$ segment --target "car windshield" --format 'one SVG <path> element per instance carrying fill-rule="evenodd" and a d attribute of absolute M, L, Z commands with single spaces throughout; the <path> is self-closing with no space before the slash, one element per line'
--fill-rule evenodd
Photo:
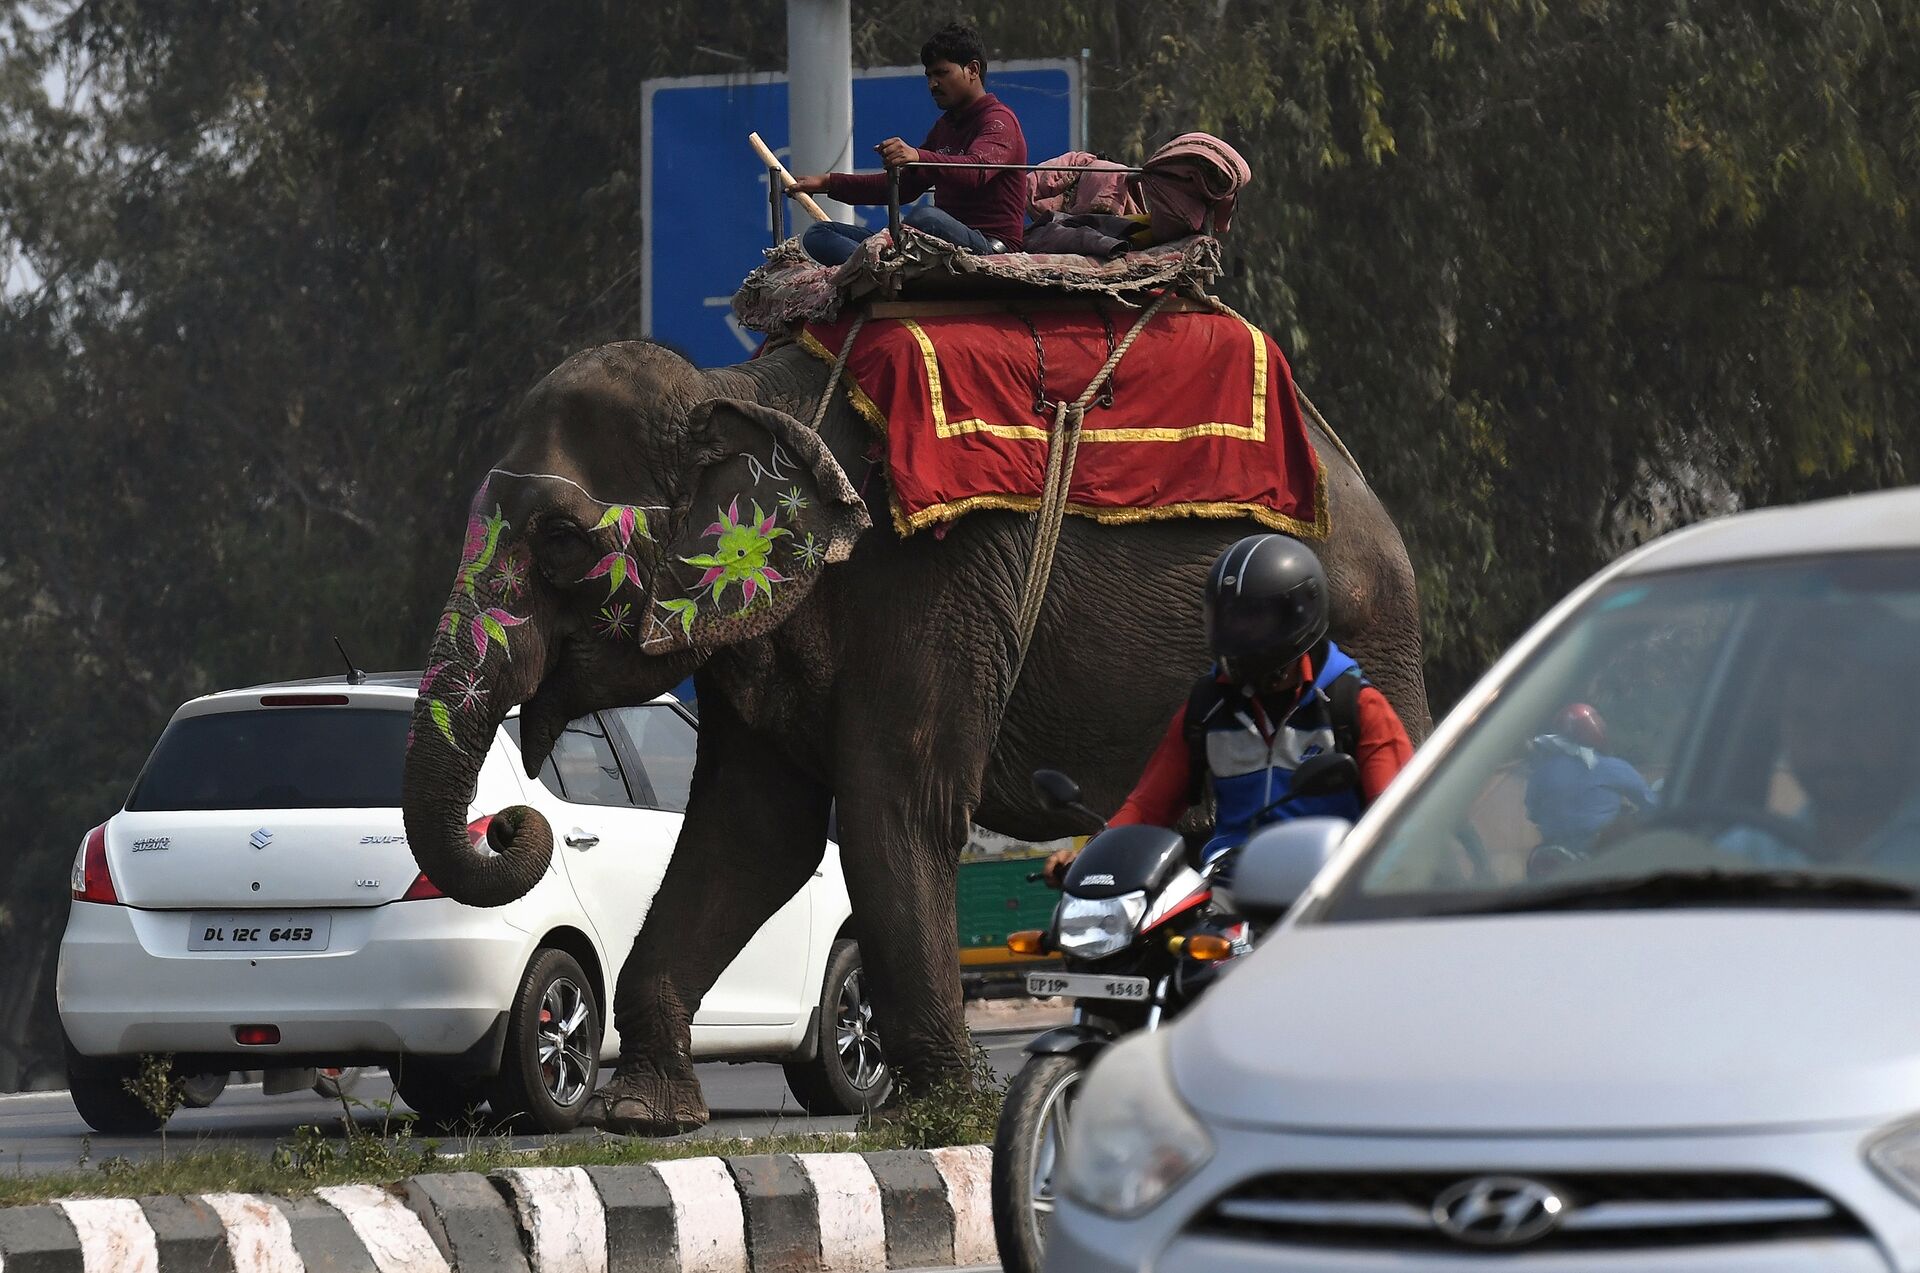
<path fill-rule="evenodd" d="M 1733 905 L 1910 906 L 1920 900 L 1920 571 L 1920 555 L 1866 554 L 1686 570 L 1616 580 L 1565 621 L 1507 682 L 1335 889 L 1318 917 L 1328 921 L 1574 909 Z"/>
<path fill-rule="evenodd" d="M 399 806 L 410 711 L 344 707 L 299 707 L 213 713 L 182 718 L 167 726 L 125 805 L 131 811 L 327 808 L 383 808 Z"/>

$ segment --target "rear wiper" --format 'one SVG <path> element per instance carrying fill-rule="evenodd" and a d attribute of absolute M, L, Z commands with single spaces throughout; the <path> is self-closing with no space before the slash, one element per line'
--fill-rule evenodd
<path fill-rule="evenodd" d="M 1494 901 L 1449 908 L 1449 914 L 1493 914 L 1559 910 L 1675 907 L 1743 904 L 1828 906 L 1836 904 L 1920 906 L 1920 890 L 1882 878 L 1792 870 L 1738 870 L 1702 869 L 1665 871 L 1647 875 L 1583 881 L 1507 894 Z"/>

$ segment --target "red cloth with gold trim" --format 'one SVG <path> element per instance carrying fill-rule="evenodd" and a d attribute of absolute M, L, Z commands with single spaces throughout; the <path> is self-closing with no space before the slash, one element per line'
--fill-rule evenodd
<path fill-rule="evenodd" d="M 1087 409 L 1066 511 L 1112 523 L 1183 516 L 1248 517 L 1285 532 L 1324 539 L 1329 525 L 1325 473 L 1308 439 L 1286 359 L 1266 334 L 1230 314 L 1180 312 L 1155 315 L 1122 359 L 1111 380 L 1112 405 Z M 883 436 L 896 527 L 903 536 L 979 508 L 1036 509 L 1043 487 L 1054 405 L 1036 406 L 1040 385 L 1035 336 L 1044 352 L 1046 398 L 1076 400 L 1135 321 L 1134 312 L 1116 310 L 1111 338 L 1097 311 L 1086 310 L 1029 314 L 1032 330 L 1015 314 L 870 319 L 860 330 L 843 377 L 855 407 Z M 827 362 L 835 360 L 854 318 L 809 324 L 799 337 L 804 348 Z"/>

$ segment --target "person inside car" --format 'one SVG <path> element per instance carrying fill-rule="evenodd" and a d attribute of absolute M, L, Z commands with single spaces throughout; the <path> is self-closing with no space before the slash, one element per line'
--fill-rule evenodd
<path fill-rule="evenodd" d="M 1655 795 L 1641 774 L 1626 759 L 1605 753 L 1608 742 L 1605 722 L 1596 709 L 1585 703 L 1572 703 L 1558 714 L 1553 731 L 1532 739 L 1524 799 L 1527 815 L 1540 831 L 1542 844 L 1559 846 L 1576 854 L 1584 854 L 1598 836 L 1625 813 L 1646 811 L 1654 805 Z"/>
<path fill-rule="evenodd" d="M 1368 682 L 1358 663 L 1327 637 L 1331 597 L 1323 565 L 1307 545 L 1283 534 L 1258 534 L 1238 541 L 1217 558 L 1206 583 L 1204 613 L 1214 668 L 1196 682 L 1185 705 L 1175 713 L 1137 785 L 1108 825 L 1142 823 L 1170 827 L 1212 787 L 1215 805 L 1214 831 L 1202 849 L 1203 863 L 1239 846 L 1256 827 L 1303 816 L 1332 815 L 1354 820 L 1376 799 L 1411 757 L 1412 747 L 1402 723 L 1382 693 Z M 1309 758 L 1332 750 L 1352 755 L 1359 769 L 1359 790 L 1286 799 L 1292 773 Z M 1044 870 L 1047 881 L 1058 887 L 1078 850 L 1067 847 L 1050 856 Z"/>
<path fill-rule="evenodd" d="M 1826 620 L 1787 651 L 1777 707 L 1782 733 L 1777 771 L 1804 799 L 1797 809 L 1769 825 L 1736 825 L 1718 838 L 1718 846 L 1762 866 L 1785 868 L 1848 865 L 1881 867 L 1920 875 L 1920 721 L 1905 689 L 1920 680 L 1920 634 L 1915 625 L 1882 606 L 1862 606 Z"/>

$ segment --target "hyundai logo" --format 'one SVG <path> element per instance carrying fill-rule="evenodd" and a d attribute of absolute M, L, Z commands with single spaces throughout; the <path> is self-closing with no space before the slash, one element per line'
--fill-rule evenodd
<path fill-rule="evenodd" d="M 1438 1230 L 1460 1242 L 1486 1246 L 1512 1246 L 1533 1242 L 1555 1229 L 1564 1218 L 1566 1203 L 1552 1187 L 1536 1180 L 1507 1176 L 1484 1176 L 1461 1181 L 1444 1190 L 1435 1200 L 1430 1214 Z"/>
<path fill-rule="evenodd" d="M 263 849 L 273 841 L 273 833 L 264 827 L 256 830 L 249 836 L 249 842 L 256 850 Z"/>

